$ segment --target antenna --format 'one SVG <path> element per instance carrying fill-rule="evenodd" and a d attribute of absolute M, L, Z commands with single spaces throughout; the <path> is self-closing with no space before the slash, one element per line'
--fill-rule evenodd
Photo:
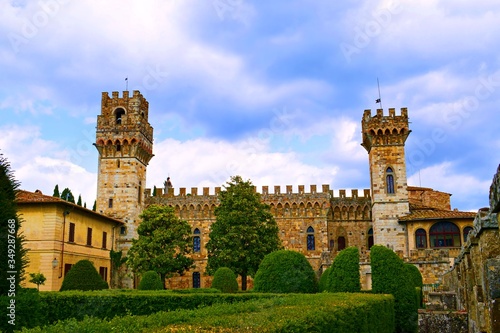
<path fill-rule="evenodd" d="M 380 98 L 376 99 L 376 103 L 379 103 L 380 105 L 380 109 L 383 109 L 381 100 L 381 96 L 380 89 L 379 80 L 377 76 L 377 81 L 378 91 L 379 97 Z"/>
<path fill-rule="evenodd" d="M 126 86 L 126 90 L 124 91 L 128 91 L 128 77 L 125 78 Z"/>

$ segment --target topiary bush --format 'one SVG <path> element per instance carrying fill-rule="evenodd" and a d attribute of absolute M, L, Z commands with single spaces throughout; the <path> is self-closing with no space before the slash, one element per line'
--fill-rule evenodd
<path fill-rule="evenodd" d="M 148 271 L 143 274 L 140 282 L 138 286 L 139 291 L 140 290 L 160 290 L 164 289 L 164 286 L 158 273 L 154 271 Z"/>
<path fill-rule="evenodd" d="M 316 274 L 304 255 L 298 252 L 289 250 L 279 250 L 266 255 L 260 265 L 254 279 L 254 291 L 260 292 L 281 293 L 315 293 L 318 289 L 318 283 Z"/>
<path fill-rule="evenodd" d="M 234 293 L 238 291 L 238 284 L 236 278 L 236 276 L 233 271 L 229 268 L 225 267 L 220 267 L 222 268 L 217 269 L 214 275 L 211 287 L 219 290 L 224 293 Z"/>
<path fill-rule="evenodd" d="M 327 291 L 334 292 L 359 292 L 361 288 L 359 266 L 359 252 L 357 247 L 349 247 L 339 252 L 331 266 L 332 270 L 328 277 L 326 288 Z"/>
<path fill-rule="evenodd" d="M 322 292 L 327 290 L 328 278 L 332 270 L 332 266 L 330 266 L 324 271 L 320 278 L 319 283 L 319 291 Z"/>
<path fill-rule="evenodd" d="M 418 328 L 418 311 L 415 288 L 413 284 L 414 283 L 409 273 L 405 263 L 391 250 L 381 245 L 373 245 L 370 250 L 370 255 L 372 275 L 372 292 L 377 293 L 392 294 L 395 299 L 395 320 L 396 332 L 401 333 L 416 333 Z"/>
<path fill-rule="evenodd" d="M 423 279 L 419 269 L 415 266 L 414 265 L 409 263 L 405 263 L 405 268 L 413 284 L 417 297 L 417 305 L 419 308 L 423 307 L 422 301 L 423 299 L 423 294 L 422 290 L 423 284 Z"/>
<path fill-rule="evenodd" d="M 109 288 L 107 282 L 103 280 L 93 265 L 89 260 L 80 260 L 71 268 L 64 278 L 60 291 L 73 290 L 80 290 L 84 291 L 91 290 L 100 290 Z"/>

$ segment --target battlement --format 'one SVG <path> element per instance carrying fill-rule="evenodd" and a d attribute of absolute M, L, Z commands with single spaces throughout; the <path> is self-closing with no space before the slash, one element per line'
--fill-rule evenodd
<path fill-rule="evenodd" d="M 324 183 L 321 187 L 321 191 L 318 191 L 317 185 L 310 185 L 309 192 L 305 192 L 305 185 L 298 185 L 297 191 L 294 191 L 292 185 L 286 185 L 283 192 L 280 185 L 273 186 L 274 192 L 269 191 L 270 186 L 262 186 L 261 190 L 259 193 L 264 196 L 273 195 L 298 195 L 322 193 L 327 194 L 334 198 L 370 198 L 370 189 L 363 189 L 363 195 L 361 196 L 357 189 L 351 189 L 351 196 L 346 195 L 346 189 L 342 189 L 338 190 L 338 195 L 335 194 L 335 191 L 330 189 L 330 185 Z M 178 188 L 178 192 L 173 188 L 168 188 L 168 193 L 165 193 L 165 190 L 163 186 L 157 186 L 155 195 L 158 196 L 174 197 L 179 196 L 216 196 L 221 191 L 221 187 L 210 188 L 208 187 L 204 187 L 199 191 L 198 187 L 191 187 L 189 193 L 185 187 Z M 147 197 L 153 196 L 153 190 L 149 188 L 145 190 Z M 257 192 L 257 187 L 254 185 L 254 191 Z"/>
<path fill-rule="evenodd" d="M 409 130 L 408 113 L 407 108 L 401 108 L 400 115 L 396 115 L 396 112 L 394 108 L 389 108 L 389 115 L 384 115 L 383 109 L 377 109 L 376 114 L 372 116 L 372 113 L 370 109 L 365 110 L 362 119 L 362 127 L 363 141 L 362 145 L 369 153 L 373 146 L 382 146 L 403 145 L 411 131 Z"/>
<path fill-rule="evenodd" d="M 370 121 L 371 119 L 388 120 L 394 119 L 399 120 L 397 119 L 407 120 L 408 118 L 408 112 L 406 107 L 404 107 L 400 109 L 400 115 L 396 117 L 396 113 L 395 108 L 389 108 L 388 110 L 389 114 L 388 116 L 384 116 L 384 114 L 383 109 L 378 109 L 376 110 L 376 114 L 372 117 L 371 113 L 371 109 L 366 109 L 364 110 L 363 119 L 364 122 Z"/>

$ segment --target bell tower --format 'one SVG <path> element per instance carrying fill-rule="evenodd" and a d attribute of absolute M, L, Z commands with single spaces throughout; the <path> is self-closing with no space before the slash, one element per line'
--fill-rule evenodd
<path fill-rule="evenodd" d="M 406 231 L 406 226 L 399 223 L 398 218 L 409 213 L 409 202 L 408 198 L 405 156 L 405 142 L 410 132 L 408 122 L 407 108 L 401 108 L 401 114 L 396 116 L 394 108 L 389 108 L 389 116 L 384 116 L 382 108 L 377 110 L 376 115 L 372 116 L 370 110 L 364 110 L 362 122 L 362 134 L 363 140 L 362 145 L 367 151 L 369 155 L 369 161 L 372 197 L 372 216 L 374 236 L 374 243 L 386 246 L 407 256 Z"/>
<path fill-rule="evenodd" d="M 139 222 L 139 216 L 144 207 L 144 192 L 146 185 L 146 168 L 153 155 L 152 151 L 153 143 L 153 129 L 148 120 L 148 110 L 149 104 L 140 92 L 136 90 L 131 97 L 128 91 L 124 91 L 121 98 L 118 92 L 112 92 L 112 97 L 106 92 L 102 92 L 101 113 L 97 118 L 96 141 L 95 145 L 99 153 L 98 162 L 98 181 L 97 188 L 96 211 L 111 217 L 122 220 L 125 224 L 118 233 L 117 248 L 125 252 L 130 248 L 132 239 L 137 237 L 136 229 Z"/>

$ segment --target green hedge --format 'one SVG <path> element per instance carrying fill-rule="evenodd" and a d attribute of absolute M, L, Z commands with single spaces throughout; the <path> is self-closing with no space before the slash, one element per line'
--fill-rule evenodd
<path fill-rule="evenodd" d="M 62 333 L 97 332 L 102 333 L 121 332 L 125 333 L 138 332 L 273 332 L 290 333 L 315 332 L 350 333 L 354 332 L 363 333 L 394 333 L 394 298 L 390 295 L 376 295 L 353 293 L 322 293 L 320 294 L 291 294 L 287 296 L 254 300 L 232 304 L 221 304 L 194 310 L 187 310 L 168 312 L 161 312 L 147 316 L 127 316 L 106 321 L 101 319 L 88 317 L 79 322 L 73 319 L 58 323 L 52 326 L 28 330 L 24 333 Z"/>
<path fill-rule="evenodd" d="M 5 310 L 1 312 L 3 315 L 0 321 L 0 332 L 11 332 L 15 329 L 19 329 L 22 327 L 35 327 L 43 323 L 39 293 L 35 288 L 20 288 L 14 298 L 6 296 L 0 296 L 0 307 Z M 11 300 L 16 302 L 11 306 Z M 12 308 L 12 314 L 10 307 Z"/>
<path fill-rule="evenodd" d="M 322 274 L 319 281 L 319 292 L 322 292 L 327 290 L 327 288 L 329 276 L 332 270 L 332 266 L 331 266 L 327 268 Z"/>
<path fill-rule="evenodd" d="M 65 276 L 62 285 L 60 289 L 61 291 L 76 290 L 88 291 L 89 290 L 97 290 L 108 289 L 108 285 L 106 281 L 103 280 L 93 265 L 89 260 L 80 260 L 74 265 L 72 267 Z"/>
<path fill-rule="evenodd" d="M 229 268 L 225 267 L 221 267 L 216 270 L 212 282 L 211 287 L 219 290 L 224 293 L 234 293 L 238 292 L 238 288 L 239 288 L 236 276 L 233 271 Z"/>
<path fill-rule="evenodd" d="M 349 247 L 339 252 L 332 265 L 332 270 L 329 275 L 326 287 L 326 290 L 332 292 L 359 292 L 361 289 L 359 260 L 359 251 L 357 247 Z"/>
<path fill-rule="evenodd" d="M 139 284 L 138 287 L 139 290 L 162 290 L 164 289 L 164 285 L 158 273 L 154 271 L 146 271 L 142 276 Z"/>

